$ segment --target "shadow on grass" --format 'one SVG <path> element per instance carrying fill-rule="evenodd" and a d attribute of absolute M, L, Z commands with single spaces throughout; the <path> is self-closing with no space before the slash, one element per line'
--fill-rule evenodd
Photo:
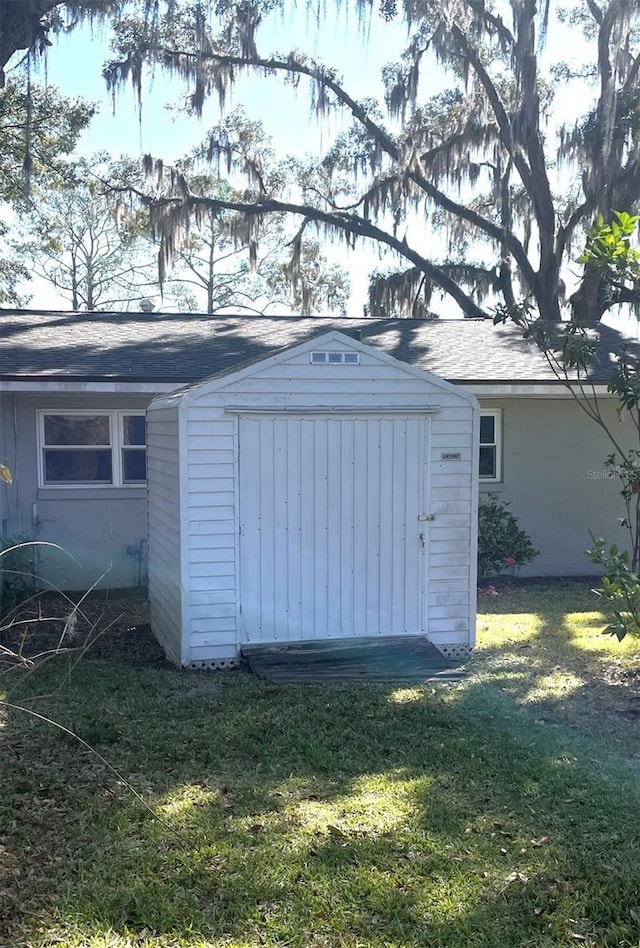
<path fill-rule="evenodd" d="M 610 714 L 618 687 L 600 678 L 609 659 L 580 648 L 571 629 L 572 616 L 592 607 L 580 589 L 536 597 L 531 590 L 481 602 L 484 616 L 539 614 L 534 632 L 516 619 L 483 643 L 468 680 L 457 686 L 272 686 L 240 673 L 200 674 L 90 657 L 76 669 L 71 684 L 37 707 L 78 732 L 124 774 L 180 835 L 171 835 L 149 815 L 95 758 L 39 723 L 11 714 L 0 734 L 2 785 L 0 792 L 0 943 L 18 946 L 190 946 L 206 944 L 321 946 L 434 946 L 637 945 L 640 908 L 637 873 L 639 791 L 631 768 L 633 735 L 611 756 L 611 729 L 630 724 Z M 49 666 L 27 683 L 24 698 L 54 690 L 56 671 Z M 552 687 L 557 672 L 572 674 L 571 688 Z"/>
<path fill-rule="evenodd" d="M 594 945 L 636 944 L 638 796 L 591 772 L 586 756 L 557 754 L 544 728 L 532 726 L 524 737 L 505 726 L 519 707 L 520 694 L 506 691 L 495 708 L 481 709 L 485 683 L 443 688 L 393 689 L 384 686 L 272 687 L 237 672 L 204 677 L 185 672 L 135 668 L 88 659 L 50 711 L 87 738 L 144 793 L 180 832 L 178 840 L 166 833 L 94 759 L 40 726 L 11 716 L 3 733 L 5 776 L 2 798 L 3 891 L 14 896 L 0 923 L 0 942 L 17 945 L 197 944 L 473 946 L 567 945 L 576 934 Z"/>
<path fill-rule="evenodd" d="M 512 708 L 504 723 L 543 726 L 556 730 L 563 739 L 569 739 L 591 759 L 614 760 L 637 767 L 640 763 L 640 745 L 634 721 L 639 716 L 640 694 L 640 642 L 630 639 L 621 644 L 601 632 L 606 622 L 598 610 L 599 603 L 587 583 L 568 582 L 551 586 L 504 587 L 493 592 L 482 591 L 479 597 L 480 646 L 471 662 L 473 703 L 486 709 L 515 701 L 519 712 L 514 716 Z"/>

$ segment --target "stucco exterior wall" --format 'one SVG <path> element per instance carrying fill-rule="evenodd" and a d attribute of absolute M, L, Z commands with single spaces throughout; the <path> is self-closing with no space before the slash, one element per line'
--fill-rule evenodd
<path fill-rule="evenodd" d="M 530 536 L 540 554 L 529 566 L 522 569 L 522 575 L 586 575 L 595 573 L 596 569 L 583 552 L 590 544 L 590 531 L 624 547 L 625 533 L 616 520 L 625 513 L 617 478 L 608 477 L 603 461 L 614 450 L 605 435 L 582 411 L 573 399 L 528 398 L 480 399 L 482 409 L 501 409 L 503 430 L 502 447 L 503 477 L 501 483 L 489 485 L 480 482 L 481 497 L 492 491 L 511 504 L 510 509 Z M 624 444 L 632 444 L 633 430 L 629 422 L 621 424 L 616 415 L 616 399 L 601 399 L 602 413 Z"/>
<path fill-rule="evenodd" d="M 57 544 L 71 555 L 44 546 L 39 549 L 39 573 L 46 581 L 64 589 L 86 589 L 98 581 L 102 587 L 133 587 L 146 580 L 147 515 L 145 486 L 110 487 L 38 487 L 37 410 L 83 409 L 140 411 L 145 409 L 152 396 L 134 395 L 49 394 L 45 396 L 3 393 L 0 405 L 1 436 L 0 454 L 11 465 L 14 483 L 3 491 L 2 530 L 6 536 L 23 535 Z M 127 549 L 139 548 L 145 558 L 141 563 Z"/>
<path fill-rule="evenodd" d="M 616 519 L 625 514 L 616 479 L 608 478 L 602 461 L 612 450 L 606 438 L 571 399 L 541 398 L 494 398 L 480 397 L 482 409 L 500 409 L 502 421 L 502 482 L 495 484 L 480 483 L 481 494 L 493 491 L 511 504 L 511 509 L 540 551 L 539 557 L 521 572 L 525 575 L 577 575 L 593 573 L 595 569 L 584 554 L 591 532 L 623 545 L 625 536 Z M 60 410 L 67 408 L 143 410 L 151 399 L 151 395 L 66 393 L 41 395 L 2 392 L 0 396 L 0 458 L 10 465 L 15 478 L 12 486 L 0 485 L 0 528 L 5 535 L 26 534 L 60 544 L 74 556 L 80 565 L 60 552 L 41 552 L 41 572 L 46 579 L 67 589 L 88 587 L 107 571 L 100 585 L 116 587 L 135 586 L 139 580 L 138 562 L 126 552 L 128 547 L 138 547 L 147 537 L 146 488 L 38 488 L 36 417 L 37 409 Z M 631 445 L 633 438 L 632 426 L 618 423 L 615 398 L 600 404 L 620 439 Z M 434 442 L 434 449 L 453 445 Z"/>
<path fill-rule="evenodd" d="M 17 477 L 18 453 L 16 441 L 17 427 L 14 421 L 15 395 L 0 392 L 0 461 L 8 465 L 14 479 L 12 485 L 0 484 L 0 531 L 3 536 L 8 536 L 10 528 L 13 532 L 18 532 L 19 516 L 17 505 Z"/>

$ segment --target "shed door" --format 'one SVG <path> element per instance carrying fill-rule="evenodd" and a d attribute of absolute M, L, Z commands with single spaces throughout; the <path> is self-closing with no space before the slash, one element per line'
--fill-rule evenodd
<path fill-rule="evenodd" d="M 336 637 L 423 633 L 426 628 L 426 524 L 417 517 L 428 512 L 428 418 L 421 416 L 244 416 L 239 420 L 240 550 L 241 641 L 264 642 Z"/>

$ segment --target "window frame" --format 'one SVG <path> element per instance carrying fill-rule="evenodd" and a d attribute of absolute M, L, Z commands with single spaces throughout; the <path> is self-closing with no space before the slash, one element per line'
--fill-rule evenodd
<path fill-rule="evenodd" d="M 496 462 L 495 467 L 496 475 L 492 477 L 480 474 L 480 451 L 478 455 L 478 474 L 480 486 L 487 484 L 496 484 L 502 482 L 502 411 L 499 409 L 481 409 L 480 414 L 480 418 L 487 417 L 494 417 L 494 443 L 485 442 L 484 446 L 488 446 L 495 447 L 495 454 Z M 479 449 L 483 446 L 482 442 L 479 442 Z"/>
<path fill-rule="evenodd" d="M 116 413 L 118 417 L 118 470 L 120 481 L 118 486 L 131 487 L 146 486 L 147 479 L 141 480 L 125 480 L 124 472 L 125 468 L 124 459 L 125 453 L 139 453 L 144 452 L 146 469 L 147 450 L 146 433 L 146 412 L 141 412 L 125 410 L 118 410 Z M 144 444 L 126 444 L 124 421 L 125 417 L 142 417 L 145 424 L 145 437 Z"/>
<path fill-rule="evenodd" d="M 146 411 L 135 409 L 103 409 L 99 407 L 93 409 L 57 408 L 37 409 L 38 485 L 40 489 L 55 490 L 81 490 L 146 488 L 147 480 L 124 481 L 123 449 L 147 451 L 146 438 L 144 446 L 125 445 L 124 417 L 140 416 L 146 419 Z M 109 420 L 109 428 L 110 444 L 101 447 L 111 450 L 111 482 L 101 481 L 60 481 L 50 482 L 45 479 L 44 451 L 48 448 L 56 449 L 56 445 L 47 445 L 45 441 L 45 417 L 57 415 L 80 416 L 88 417 L 105 415 Z M 71 446 L 60 446 L 64 450 L 82 450 L 83 445 Z"/>

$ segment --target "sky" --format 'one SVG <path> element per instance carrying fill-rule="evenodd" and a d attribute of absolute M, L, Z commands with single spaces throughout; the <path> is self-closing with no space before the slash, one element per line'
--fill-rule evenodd
<path fill-rule="evenodd" d="M 104 148 L 111 150 L 118 148 L 132 155 L 148 152 L 169 161 L 176 160 L 204 137 L 208 127 L 218 121 L 221 113 L 217 103 L 210 99 L 201 120 L 184 115 L 179 108 L 190 88 L 175 77 L 168 79 L 160 73 L 147 75 L 141 115 L 132 89 L 124 89 L 116 99 L 115 108 L 101 75 L 100 64 L 110 57 L 108 35 L 105 29 L 84 24 L 69 34 L 56 37 L 40 76 L 70 95 L 80 95 L 100 104 L 100 114 L 83 138 L 80 149 L 86 154 Z M 399 23 L 384 24 L 375 18 L 369 27 L 360 28 L 354 14 L 342 7 L 330 28 L 327 23 L 318 31 L 304 10 L 299 9 L 284 21 L 279 14 L 272 16 L 260 33 L 259 47 L 266 52 L 301 49 L 331 64 L 340 64 L 348 88 L 355 98 L 380 95 L 383 91 L 380 76 L 382 66 L 401 52 L 406 34 L 405 27 Z M 307 84 L 302 83 L 298 92 L 281 80 L 254 76 L 240 78 L 226 110 L 242 103 L 249 114 L 261 118 L 278 144 L 279 151 L 299 155 L 322 146 L 322 130 L 310 114 Z"/>

